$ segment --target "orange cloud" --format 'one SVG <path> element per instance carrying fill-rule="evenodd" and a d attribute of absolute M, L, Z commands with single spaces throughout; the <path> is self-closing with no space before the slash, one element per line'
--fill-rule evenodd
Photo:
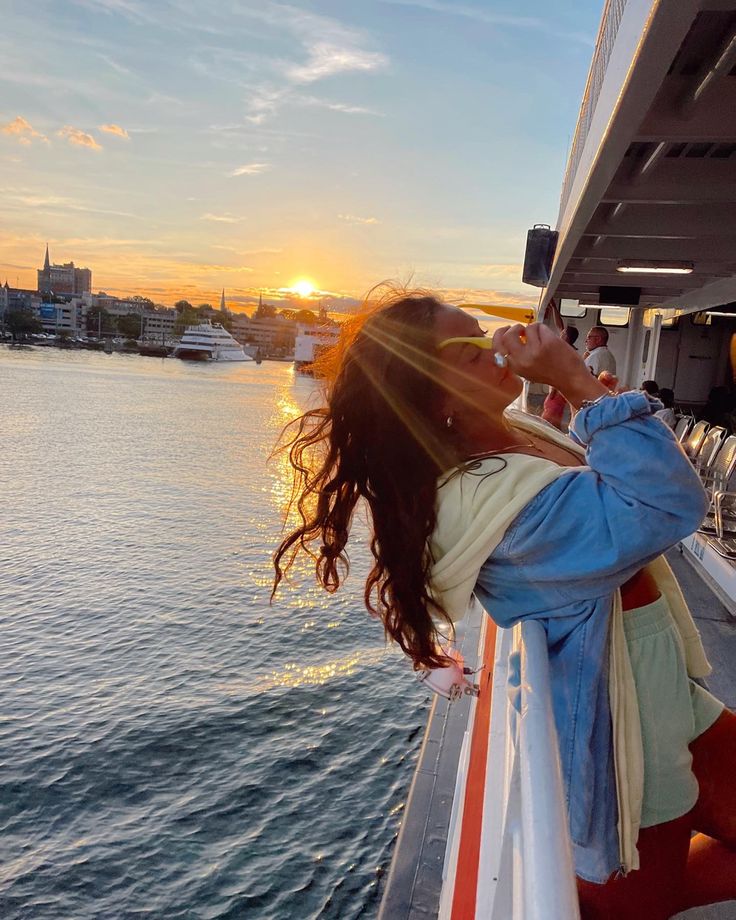
<path fill-rule="evenodd" d="M 200 219 L 214 222 L 229 223 L 236 223 L 245 219 L 241 217 L 228 214 L 214 214 L 209 212 L 201 215 Z"/>
<path fill-rule="evenodd" d="M 57 132 L 58 136 L 67 139 L 70 144 L 86 147 L 95 151 L 99 151 L 103 149 L 101 145 L 97 142 L 93 136 L 77 128 L 67 125 Z"/>
<path fill-rule="evenodd" d="M 118 125 L 110 123 L 110 124 L 99 125 L 100 130 L 107 133 L 115 135 L 127 140 L 130 138 L 127 130 Z"/>
<path fill-rule="evenodd" d="M 34 139 L 38 139 L 45 143 L 49 143 L 48 138 L 44 135 L 34 129 L 27 120 L 18 115 L 15 119 L 1 126 L 2 133 L 16 137 L 20 144 L 26 146 L 31 144 Z"/>
<path fill-rule="evenodd" d="M 269 170 L 272 165 L 265 163 L 251 163 L 249 164 L 245 164 L 235 169 L 228 174 L 231 177 L 236 177 L 246 175 L 257 175 Z"/>
<path fill-rule="evenodd" d="M 364 217 L 348 214 L 338 214 L 338 219 L 339 219 L 348 223 L 355 224 L 374 225 L 379 223 L 378 219 L 374 217 Z"/>

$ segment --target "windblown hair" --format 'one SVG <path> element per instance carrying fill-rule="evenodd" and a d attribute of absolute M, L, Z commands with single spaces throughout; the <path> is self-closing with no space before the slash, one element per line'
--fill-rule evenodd
<path fill-rule="evenodd" d="M 439 635 L 433 618 L 450 620 L 429 594 L 430 555 L 427 543 L 436 523 L 437 476 L 458 461 L 441 418 L 434 325 L 441 302 L 424 292 L 395 293 L 364 312 L 342 334 L 340 343 L 319 362 L 318 371 L 327 384 L 325 405 L 307 412 L 285 428 L 283 450 L 288 450 L 294 478 L 292 498 L 301 519 L 300 525 L 284 539 L 273 557 L 276 572 L 272 596 L 297 556 L 303 551 L 315 561 L 317 581 L 330 593 L 337 590 L 350 569 L 345 550 L 357 502 L 364 498 L 372 520 L 371 550 L 374 562 L 365 586 L 364 598 L 367 609 L 383 621 L 386 633 L 412 658 L 416 668 L 446 665 L 437 644 Z"/>

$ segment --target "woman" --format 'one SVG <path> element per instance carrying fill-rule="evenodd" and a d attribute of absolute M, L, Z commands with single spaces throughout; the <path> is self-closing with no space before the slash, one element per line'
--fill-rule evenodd
<path fill-rule="evenodd" d="M 361 319 L 332 358 L 325 405 L 298 418 L 290 444 L 302 523 L 277 549 L 275 588 L 299 551 L 313 555 L 318 581 L 329 591 L 337 590 L 348 568 L 345 550 L 356 505 L 362 499 L 371 513 L 373 565 L 365 589 L 366 605 L 419 668 L 445 665 L 438 626 L 462 617 L 473 591 L 496 622 L 507 628 L 527 616 L 543 621 L 548 636 L 553 700 L 583 916 L 658 919 L 690 905 L 733 897 L 736 892 L 736 783 L 736 718 L 687 677 L 708 673 L 702 646 L 661 553 L 697 528 L 708 506 L 697 477 L 666 427 L 651 418 L 658 405 L 640 391 L 614 396 L 588 370 L 574 349 L 541 324 L 498 328 L 490 344 L 472 316 L 420 293 L 395 295 Z M 571 427 L 586 453 L 543 423 L 506 411 L 522 390 L 522 378 L 556 387 L 577 412 Z M 708 834 L 690 845 L 691 829 Z"/>
<path fill-rule="evenodd" d="M 675 429 L 677 418 L 674 408 L 674 390 L 664 387 L 658 390 L 657 397 L 663 405 L 664 408 L 655 412 L 655 416 L 659 418 L 667 424 L 670 428 Z"/>

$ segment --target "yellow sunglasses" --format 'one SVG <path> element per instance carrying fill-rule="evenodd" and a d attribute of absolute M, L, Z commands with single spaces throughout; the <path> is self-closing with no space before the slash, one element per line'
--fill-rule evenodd
<path fill-rule="evenodd" d="M 489 350 L 493 350 L 493 343 L 491 338 L 477 336 L 475 337 L 454 337 L 441 341 L 437 346 L 440 350 L 452 344 L 470 344 L 482 349 Z M 494 363 L 500 368 L 504 368 L 508 366 L 508 361 L 506 356 L 496 351 L 493 356 Z"/>

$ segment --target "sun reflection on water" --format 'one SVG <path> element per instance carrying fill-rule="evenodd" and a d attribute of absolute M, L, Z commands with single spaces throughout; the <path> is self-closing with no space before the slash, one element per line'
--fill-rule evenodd
<path fill-rule="evenodd" d="M 378 664 L 390 651 L 385 647 L 368 649 L 361 649 L 352 653 L 347 657 L 336 659 L 319 664 L 301 664 L 297 662 L 287 662 L 281 670 L 274 670 L 246 681 L 237 680 L 219 686 L 218 690 L 229 696 L 235 696 L 245 693 L 249 693 L 256 689 L 262 693 L 278 689 L 292 689 L 323 686 L 335 680 L 353 676 L 361 670 Z"/>

